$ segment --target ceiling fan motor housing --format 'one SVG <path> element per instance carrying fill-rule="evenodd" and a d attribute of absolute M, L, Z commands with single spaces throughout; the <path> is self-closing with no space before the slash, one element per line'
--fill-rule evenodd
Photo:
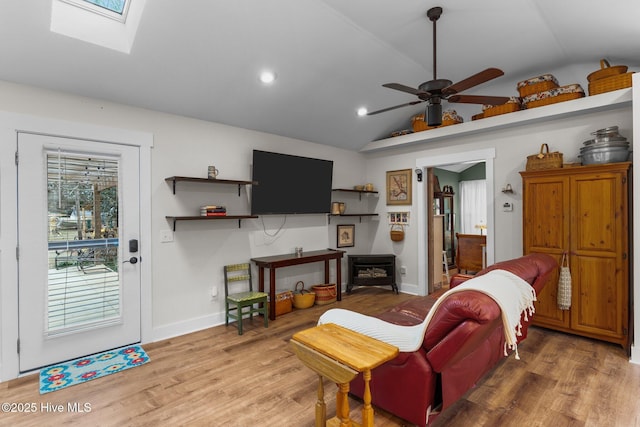
<path fill-rule="evenodd" d="M 437 126 L 441 125 L 442 121 L 442 106 L 440 102 L 436 103 L 428 103 L 425 114 L 426 120 L 428 126 Z"/>

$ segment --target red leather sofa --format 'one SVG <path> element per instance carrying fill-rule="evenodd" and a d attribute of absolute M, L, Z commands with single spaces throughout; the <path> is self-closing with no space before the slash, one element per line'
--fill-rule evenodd
<path fill-rule="evenodd" d="M 472 387 L 504 357 L 504 334 L 500 308 L 492 298 L 478 291 L 466 290 L 449 295 L 442 302 L 426 330 L 422 347 L 413 353 L 402 352 L 394 359 L 373 370 L 371 384 L 372 404 L 418 426 L 425 426 Z M 525 280 L 539 293 L 558 266 L 555 259 L 546 254 L 532 254 L 515 259 L 497 263 L 477 273 L 481 275 L 495 269 L 502 269 L 513 273 Z M 410 326 L 422 323 L 434 302 L 434 298 L 424 297 L 407 301 L 375 317 L 394 324 Z M 364 386 L 361 376 L 351 382 L 351 393 L 362 398 Z M 455 286 L 472 276 L 456 275 L 451 278 L 450 286 Z M 522 317 L 522 335 L 518 337 L 518 343 L 526 338 L 529 322 Z"/>

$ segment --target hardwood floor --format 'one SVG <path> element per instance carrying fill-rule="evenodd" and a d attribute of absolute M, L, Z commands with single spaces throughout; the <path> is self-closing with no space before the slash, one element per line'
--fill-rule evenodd
<path fill-rule="evenodd" d="M 148 364 L 44 395 L 39 395 L 37 374 L 28 376 L 0 384 L 0 402 L 35 405 L 34 413 L 0 412 L 0 425 L 28 426 L 79 425 L 86 426 L 277 426 L 314 427 L 317 376 L 293 355 L 288 343 L 292 333 L 315 325 L 317 318 L 327 309 L 336 307 L 352 309 L 368 314 L 375 314 L 413 296 L 392 294 L 388 289 L 358 288 L 337 303 L 293 312 L 280 317 L 264 329 L 260 318 L 251 323 L 245 320 L 245 335 L 238 336 L 235 326 L 221 326 L 143 346 L 152 360 Z M 471 391 L 439 417 L 436 426 L 640 426 L 640 408 L 637 403 L 640 392 L 640 366 L 629 364 L 622 349 L 613 345 L 531 327 L 528 339 L 519 346 L 521 361 L 510 357 L 502 362 Z M 404 426 L 403 420 L 376 409 L 376 427 Z M 335 412 L 334 385 L 325 381 L 325 387 L 328 415 Z M 353 419 L 360 420 L 361 402 L 350 398 Z M 75 404 L 85 412 L 69 411 Z M 62 411 L 52 412 L 57 405 L 62 405 Z"/>

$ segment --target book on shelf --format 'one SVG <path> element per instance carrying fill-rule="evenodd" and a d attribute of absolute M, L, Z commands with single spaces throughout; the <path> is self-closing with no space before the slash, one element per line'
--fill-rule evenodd
<path fill-rule="evenodd" d="M 207 206 L 202 206 L 200 209 L 200 215 L 203 216 L 226 216 L 226 209 L 224 206 L 210 205 L 205 205 Z"/>

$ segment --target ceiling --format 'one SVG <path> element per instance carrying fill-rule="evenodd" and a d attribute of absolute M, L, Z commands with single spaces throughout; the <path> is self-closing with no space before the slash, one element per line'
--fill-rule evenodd
<path fill-rule="evenodd" d="M 371 111 L 415 100 L 414 96 L 382 87 L 384 83 L 395 82 L 415 87 L 432 78 L 432 25 L 425 12 L 433 6 L 443 6 L 444 12 L 438 23 L 438 77 L 456 82 L 489 67 L 501 68 L 506 75 L 464 92 L 470 94 L 516 96 L 516 82 L 544 73 L 553 73 L 562 84 L 580 83 L 587 90 L 586 75 L 599 68 L 600 58 L 607 58 L 612 65 L 628 65 L 632 71 L 640 70 L 640 2 L 633 0 L 610 0 L 606 2 L 585 2 L 581 0 L 392 0 L 147 0 L 132 49 L 129 55 L 49 31 L 52 0 L 3 0 L 0 18 L 0 79 L 191 117 L 359 151 L 370 141 L 387 137 L 393 131 L 410 127 L 410 117 L 424 110 L 425 103 L 368 117 L 358 117 L 355 110 L 363 105 Z M 445 104 L 444 108 L 454 108 L 467 121 L 482 108 L 477 105 Z M 268 88 L 258 81 L 258 73 L 266 67 L 275 70 L 279 79 Z"/>

